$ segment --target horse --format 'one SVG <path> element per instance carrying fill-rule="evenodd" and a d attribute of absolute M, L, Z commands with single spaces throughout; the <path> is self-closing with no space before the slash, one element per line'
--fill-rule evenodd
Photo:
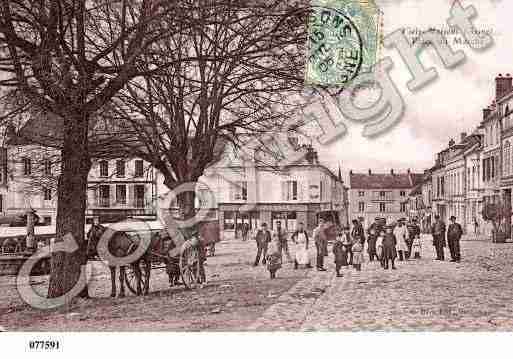
<path fill-rule="evenodd" d="M 108 248 L 109 252 L 112 256 L 121 258 L 129 255 L 134 252 L 138 244 L 137 240 L 129 236 L 124 231 L 114 231 L 108 241 Z M 130 264 L 132 267 L 136 277 L 137 287 L 137 294 L 139 295 L 144 292 L 140 285 L 142 275 L 140 265 L 142 260 L 147 267 L 145 282 L 144 294 L 148 294 L 149 290 L 149 280 L 151 264 L 150 257 L 150 247 L 142 256 Z M 98 253 L 97 249 L 99 241 L 108 228 L 100 224 L 93 224 L 87 234 L 87 259 L 94 259 L 98 257 Z M 125 288 L 124 288 L 126 273 L 126 266 L 119 266 L 119 284 L 120 286 L 119 297 L 125 297 Z M 116 297 L 116 266 L 109 265 L 112 286 L 111 297 Z"/>

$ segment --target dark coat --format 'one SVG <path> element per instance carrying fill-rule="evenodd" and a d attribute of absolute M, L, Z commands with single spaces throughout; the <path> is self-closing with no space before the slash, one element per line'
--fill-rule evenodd
<path fill-rule="evenodd" d="M 361 223 L 356 223 L 358 224 L 354 225 L 352 230 L 351 235 L 354 241 L 357 237 L 358 239 L 359 237 L 362 244 L 365 240 L 365 232 L 363 227 Z"/>
<path fill-rule="evenodd" d="M 347 255 L 344 246 L 341 241 L 336 241 L 333 245 L 332 249 L 334 256 L 334 261 L 336 264 L 343 265 L 347 265 Z"/>
<path fill-rule="evenodd" d="M 376 253 L 376 247 L 377 235 L 372 235 L 371 233 L 368 237 L 368 253 L 371 254 Z"/>
<path fill-rule="evenodd" d="M 450 224 L 448 228 L 447 235 L 448 240 L 460 240 L 461 236 L 462 236 L 463 232 L 461 225 L 457 223 L 453 223 L 455 224 Z"/>
<path fill-rule="evenodd" d="M 441 244 L 441 245 L 445 247 L 446 246 L 445 233 L 446 229 L 445 224 L 442 220 L 438 220 L 433 223 L 431 231 L 433 238 L 433 245 Z"/>
<path fill-rule="evenodd" d="M 255 238 L 258 246 L 267 246 L 270 241 L 271 243 L 271 234 L 269 230 L 265 230 L 259 229 L 256 234 L 256 236 Z"/>
<path fill-rule="evenodd" d="M 390 259 L 395 259 L 397 255 L 396 248 L 397 241 L 395 235 L 392 233 L 386 233 L 383 240 L 383 255 L 385 260 Z"/>

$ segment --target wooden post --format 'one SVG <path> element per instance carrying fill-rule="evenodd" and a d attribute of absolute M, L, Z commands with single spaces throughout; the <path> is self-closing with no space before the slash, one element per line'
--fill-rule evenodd
<path fill-rule="evenodd" d="M 36 250 L 35 229 L 34 231 L 35 223 L 35 212 L 33 209 L 29 209 L 26 213 L 27 219 L 27 225 L 26 246 L 26 250 L 32 252 Z"/>

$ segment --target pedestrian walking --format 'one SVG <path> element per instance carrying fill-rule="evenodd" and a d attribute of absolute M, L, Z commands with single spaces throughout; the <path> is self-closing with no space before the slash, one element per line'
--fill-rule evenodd
<path fill-rule="evenodd" d="M 378 237 L 377 236 L 376 245 L 376 254 L 379 261 L 382 267 L 384 267 L 384 259 L 383 246 L 383 242 L 385 234 L 385 230 L 381 230 Z"/>
<path fill-rule="evenodd" d="M 269 244 L 269 249 L 266 260 L 267 260 L 267 268 L 270 274 L 271 279 L 276 279 L 276 272 L 281 268 L 282 264 L 282 249 L 281 242 L 280 238 L 276 232 L 274 232 L 272 240 L 270 246 Z"/>
<path fill-rule="evenodd" d="M 294 269 L 298 269 L 299 265 L 303 265 L 307 267 L 307 268 L 311 268 L 310 258 L 309 251 L 309 238 L 307 233 L 302 222 L 300 222 L 297 230 L 293 233 L 291 237 L 292 241 L 296 244 L 295 256 L 294 261 Z"/>
<path fill-rule="evenodd" d="M 406 253 L 408 250 L 407 239 L 408 233 L 403 221 L 399 219 L 398 223 L 394 229 L 393 232 L 397 242 L 397 247 L 396 247 L 399 257 L 399 261 L 403 261 L 405 258 Z"/>
<path fill-rule="evenodd" d="M 474 233 L 476 236 L 479 232 L 479 224 L 476 218 L 476 217 L 473 218 L 474 229 Z"/>
<path fill-rule="evenodd" d="M 375 228 L 370 228 L 370 229 L 367 242 L 368 248 L 367 246 L 367 251 L 369 256 L 369 260 L 372 262 L 374 258 L 378 259 L 377 253 L 376 250 L 376 242 L 378 237 L 378 233 L 377 233 Z"/>
<path fill-rule="evenodd" d="M 257 254 L 255 259 L 254 266 L 258 266 L 261 258 L 262 258 L 262 264 L 266 263 L 267 252 L 268 250 L 268 246 L 271 241 L 271 234 L 267 227 L 267 223 L 263 222 L 260 229 L 256 233 L 255 238 L 257 245 Z"/>
<path fill-rule="evenodd" d="M 285 229 L 281 227 L 281 222 L 277 220 L 276 225 L 276 229 L 274 233 L 278 238 L 281 249 L 282 255 L 283 253 L 286 255 L 288 262 L 293 262 L 292 258 L 289 251 L 287 239 L 287 234 Z"/>
<path fill-rule="evenodd" d="M 407 227 L 408 233 L 407 243 L 408 249 L 406 255 L 406 257 L 408 260 L 411 256 L 412 252 L 412 248 L 413 242 L 417 235 L 420 235 L 420 227 L 417 223 L 417 219 L 413 218 L 410 222 Z"/>
<path fill-rule="evenodd" d="M 361 271 L 361 268 L 364 260 L 363 249 L 363 240 L 359 237 L 357 237 L 352 247 L 353 257 L 353 266 L 357 271 Z"/>
<path fill-rule="evenodd" d="M 450 224 L 447 231 L 447 237 L 451 258 L 451 262 L 458 262 L 461 260 L 460 249 L 460 240 L 462 236 L 463 232 L 462 228 L 460 224 L 456 222 L 456 217 L 451 215 L 450 220 Z"/>
<path fill-rule="evenodd" d="M 435 215 L 435 221 L 432 226 L 432 230 L 431 231 L 433 239 L 433 244 L 435 248 L 436 254 L 436 260 L 444 261 L 444 249 L 446 245 L 445 234 L 446 229 L 445 224 L 441 219 L 439 215 Z"/>
<path fill-rule="evenodd" d="M 388 269 L 391 263 L 391 269 L 396 270 L 395 264 L 395 260 L 397 256 L 396 246 L 397 242 L 396 238 L 393 232 L 392 226 L 387 227 L 385 235 L 383 239 L 383 256 L 384 264 L 383 268 Z"/>
<path fill-rule="evenodd" d="M 420 234 L 417 234 L 413 241 L 412 248 L 414 255 L 414 259 L 420 259 L 421 257 L 422 244 L 420 238 Z"/>
<path fill-rule="evenodd" d="M 353 261 L 353 254 L 352 250 L 353 242 L 351 234 L 349 233 L 349 229 L 348 227 L 344 227 L 344 231 L 343 235 L 342 240 L 346 254 L 346 261 L 348 265 L 352 265 Z"/>
<path fill-rule="evenodd" d="M 332 249 L 334 256 L 334 260 L 336 272 L 337 277 L 342 277 L 342 274 L 340 272 L 341 267 L 346 266 L 347 266 L 347 259 L 345 250 L 344 246 L 342 242 L 343 237 L 343 233 L 339 233 L 336 238 L 335 242 Z"/>
<path fill-rule="evenodd" d="M 242 228 L 242 240 L 245 241 L 248 239 L 248 235 L 250 230 L 250 227 L 248 223 L 243 223 Z"/>
<path fill-rule="evenodd" d="M 318 271 L 327 271 L 324 267 L 324 258 L 326 249 L 325 242 L 327 239 L 323 229 L 324 221 L 322 218 L 319 218 L 318 226 L 314 229 L 313 234 L 314 241 L 316 246 L 316 266 Z"/>

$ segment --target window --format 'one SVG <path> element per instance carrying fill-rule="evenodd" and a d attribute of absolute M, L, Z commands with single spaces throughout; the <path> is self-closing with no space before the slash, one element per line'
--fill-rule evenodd
<path fill-rule="evenodd" d="M 379 194 L 379 196 L 384 198 L 386 194 L 385 191 L 380 191 Z"/>
<path fill-rule="evenodd" d="M 123 160 L 117 160 L 116 163 L 116 176 L 119 178 L 125 177 L 125 161 Z"/>
<path fill-rule="evenodd" d="M 108 161 L 104 160 L 100 161 L 99 163 L 100 177 L 108 177 Z"/>
<path fill-rule="evenodd" d="M 401 197 L 405 197 L 406 196 L 406 192 L 404 191 L 400 191 L 400 195 Z"/>
<path fill-rule="evenodd" d="M 109 207 L 110 203 L 110 186 L 108 185 L 100 185 L 99 188 L 99 206 L 102 207 Z"/>
<path fill-rule="evenodd" d="M 358 204 L 358 208 L 359 212 L 364 212 L 365 208 L 365 203 L 363 202 L 359 202 Z"/>
<path fill-rule="evenodd" d="M 43 196 L 45 201 L 48 201 L 52 199 L 52 196 L 51 189 L 45 188 L 43 190 Z"/>
<path fill-rule="evenodd" d="M 292 200 L 297 200 L 298 198 L 298 182 L 296 181 L 286 181 L 282 183 L 282 199 L 287 201 Z"/>
<path fill-rule="evenodd" d="M 365 192 L 363 191 L 358 191 L 358 195 L 359 197 L 363 197 L 365 194 Z"/>
<path fill-rule="evenodd" d="M 135 185 L 135 207 L 140 208 L 144 208 L 145 204 L 145 186 L 143 185 Z"/>
<path fill-rule="evenodd" d="M 43 225 L 51 225 L 52 220 L 51 216 L 44 216 L 43 219 Z"/>
<path fill-rule="evenodd" d="M 400 203 L 400 211 L 402 212 L 406 212 L 406 208 L 407 204 L 405 203 Z"/>
<path fill-rule="evenodd" d="M 223 226 L 224 230 L 233 230 L 235 227 L 235 216 L 233 211 L 224 211 L 223 218 L 224 218 L 223 221 L 224 222 Z"/>
<path fill-rule="evenodd" d="M 116 202 L 119 204 L 126 204 L 126 185 L 116 185 Z"/>
<path fill-rule="evenodd" d="M 49 159 L 45 159 L 44 162 L 44 175 L 47 176 L 51 176 L 52 174 L 52 165 L 50 160 Z"/>
<path fill-rule="evenodd" d="M 245 181 L 237 181 L 230 186 L 231 190 L 231 200 L 247 200 L 247 182 Z"/>
<path fill-rule="evenodd" d="M 379 203 L 379 208 L 380 212 L 385 212 L 386 210 L 386 204 L 384 203 Z"/>
<path fill-rule="evenodd" d="M 31 160 L 32 159 L 24 157 L 22 161 L 23 163 L 23 174 L 26 175 L 31 175 L 32 173 Z"/>
<path fill-rule="evenodd" d="M 135 163 L 135 177 L 143 177 L 144 173 L 144 171 L 143 160 L 136 160 Z"/>

